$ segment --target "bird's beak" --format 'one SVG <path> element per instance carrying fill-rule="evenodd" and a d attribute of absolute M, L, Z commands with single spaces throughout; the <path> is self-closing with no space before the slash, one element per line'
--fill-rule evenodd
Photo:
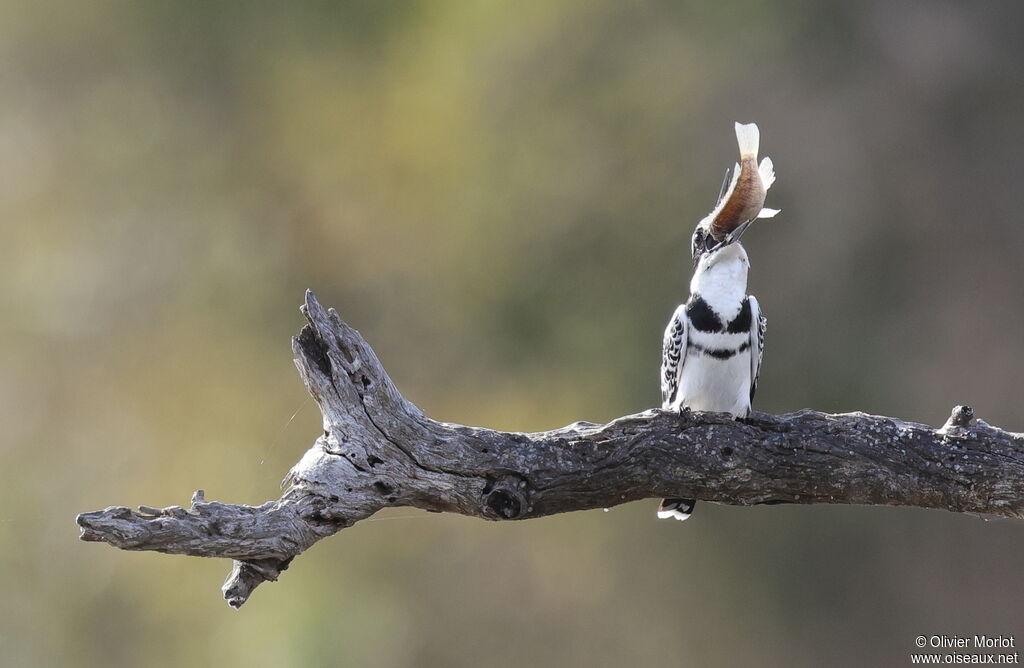
<path fill-rule="evenodd" d="M 742 223 L 726 236 L 724 240 L 719 244 L 719 248 L 723 247 L 738 241 L 749 226 L 753 223 L 756 218 L 752 218 Z"/>
<path fill-rule="evenodd" d="M 712 247 L 700 250 L 693 255 L 693 265 L 695 270 L 702 256 L 708 254 L 713 254 L 731 244 L 737 242 L 746 230 L 752 223 L 756 219 L 750 219 L 740 224 L 721 241 L 716 243 Z M 712 239 L 709 235 L 706 239 Z"/>

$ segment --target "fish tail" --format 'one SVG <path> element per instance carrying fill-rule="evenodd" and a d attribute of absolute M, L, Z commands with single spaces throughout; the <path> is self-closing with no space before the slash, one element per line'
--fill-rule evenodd
<path fill-rule="evenodd" d="M 741 156 L 741 159 L 751 157 L 756 158 L 759 148 L 759 129 L 755 123 L 743 124 L 737 122 L 735 125 L 735 130 Z"/>

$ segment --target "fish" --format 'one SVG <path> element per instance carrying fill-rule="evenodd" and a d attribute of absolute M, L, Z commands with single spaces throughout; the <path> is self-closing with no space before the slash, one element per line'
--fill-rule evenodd
<path fill-rule="evenodd" d="M 740 154 L 740 162 L 735 165 L 731 172 L 727 170 L 716 207 L 699 224 L 716 242 L 721 242 L 740 227 L 758 218 L 770 218 L 778 214 L 781 210 L 764 207 L 767 192 L 775 180 L 773 161 L 767 156 L 758 164 L 757 159 L 759 148 L 759 129 L 755 123 L 743 124 L 735 122 L 735 131 Z"/>

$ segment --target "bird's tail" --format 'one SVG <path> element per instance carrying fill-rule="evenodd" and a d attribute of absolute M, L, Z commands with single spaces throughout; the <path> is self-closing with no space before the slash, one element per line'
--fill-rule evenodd
<path fill-rule="evenodd" d="M 695 500 L 691 499 L 667 498 L 662 500 L 657 513 L 658 519 L 664 519 L 673 518 L 681 521 L 689 518 L 693 511 L 695 506 Z"/>

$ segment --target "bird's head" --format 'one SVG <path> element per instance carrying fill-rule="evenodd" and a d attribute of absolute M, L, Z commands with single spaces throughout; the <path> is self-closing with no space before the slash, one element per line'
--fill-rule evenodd
<path fill-rule="evenodd" d="M 747 260 L 747 256 L 743 247 L 739 242 L 740 238 L 754 220 L 749 220 L 742 223 L 720 239 L 716 239 L 709 224 L 709 219 L 704 219 L 696 228 L 692 237 L 691 248 L 695 271 L 706 270 L 721 262 L 733 259 Z"/>

